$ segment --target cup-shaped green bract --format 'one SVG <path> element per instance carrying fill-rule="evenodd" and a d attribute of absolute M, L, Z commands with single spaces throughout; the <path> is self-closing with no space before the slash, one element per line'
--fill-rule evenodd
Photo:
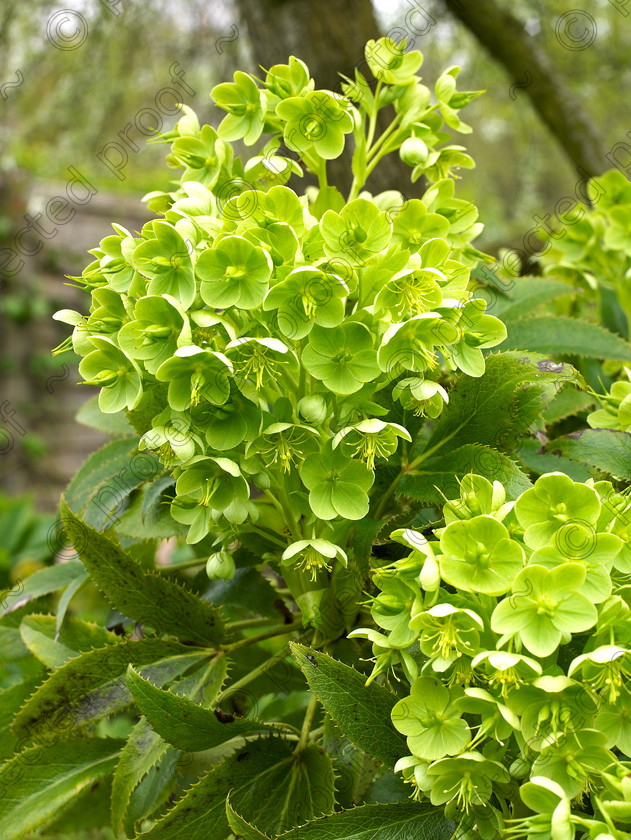
<path fill-rule="evenodd" d="M 460 333 L 460 339 L 449 348 L 448 355 L 454 365 L 468 375 L 478 377 L 483 375 L 485 366 L 482 348 L 488 348 L 498 345 L 506 338 L 507 332 L 504 323 L 494 316 L 484 314 L 486 307 L 486 301 L 474 298 L 466 302 L 460 310 L 460 316 L 456 323 Z"/>
<path fill-rule="evenodd" d="M 200 292 L 203 299 L 209 306 L 224 309 L 234 305 L 244 310 L 253 309 L 262 303 L 268 288 L 268 282 L 272 272 L 272 262 L 267 252 L 262 248 L 257 247 L 241 236 L 233 235 L 224 238 L 213 248 L 203 251 L 197 262 L 195 271 L 201 282 Z"/>
<path fill-rule="evenodd" d="M 379 367 L 392 379 L 396 378 L 406 371 L 421 372 L 434 369 L 438 363 L 434 348 L 449 345 L 458 339 L 458 333 L 455 327 L 435 312 L 428 312 L 413 317 L 407 321 L 392 324 L 385 332 L 378 353 Z"/>
<path fill-rule="evenodd" d="M 337 158 L 343 152 L 345 141 L 345 135 L 353 130 L 353 120 L 348 110 L 340 102 L 340 98 L 331 92 L 321 90 L 309 92 L 302 96 L 291 97 L 283 100 L 276 105 L 276 113 L 285 121 L 284 138 L 288 148 L 301 154 L 313 151 L 325 160 Z"/>
<path fill-rule="evenodd" d="M 211 92 L 211 96 L 217 105 L 227 112 L 218 129 L 218 134 L 223 140 L 232 141 L 243 139 L 244 143 L 249 146 L 256 142 L 263 131 L 266 109 L 266 93 L 260 90 L 251 76 L 240 71 L 235 71 L 233 83 L 222 83 L 214 87 Z"/>
<path fill-rule="evenodd" d="M 83 358 L 79 366 L 79 372 L 86 384 L 96 385 L 101 388 L 98 400 L 101 411 L 107 414 L 117 412 L 125 408 L 130 410 L 136 407 L 143 395 L 142 377 L 137 364 L 130 358 L 107 337 L 92 336 L 91 341 L 97 348 Z"/>
<path fill-rule="evenodd" d="M 429 213 L 425 204 L 419 199 L 410 199 L 403 204 L 399 212 L 394 216 L 393 223 L 392 241 L 400 244 L 411 252 L 419 251 L 423 243 L 433 238 L 446 236 L 450 229 L 450 222 L 445 216 L 437 213 Z"/>
<path fill-rule="evenodd" d="M 223 146 L 218 140 L 216 131 L 211 126 L 205 125 L 200 130 L 198 136 L 179 136 L 174 140 L 167 160 L 177 166 L 182 166 L 185 170 L 183 180 L 190 182 L 196 182 L 207 187 L 212 187 L 217 180 L 225 154 Z"/>
<path fill-rule="evenodd" d="M 555 651 L 565 634 L 583 633 L 595 625 L 598 613 L 595 607 L 579 590 L 586 579 L 585 567 L 576 563 L 565 563 L 552 570 L 536 565 L 526 566 L 515 579 L 512 585 L 513 595 L 500 602 L 494 610 L 491 622 L 494 632 L 518 637 L 529 651 L 537 656 L 544 657 Z"/>
<path fill-rule="evenodd" d="M 134 319 L 125 324 L 118 333 L 118 341 L 122 350 L 131 358 L 144 361 L 145 370 L 154 375 L 160 365 L 172 357 L 179 346 L 190 345 L 192 337 L 188 318 L 182 311 L 175 299 L 167 295 L 161 296 L 147 296 L 137 301 L 134 311 Z"/>
<path fill-rule="evenodd" d="M 355 520 L 361 519 L 368 513 L 369 505 L 368 491 L 374 482 L 374 474 L 366 465 L 343 456 L 332 449 L 329 441 L 320 453 L 312 454 L 305 459 L 300 470 L 302 481 L 309 491 L 309 504 L 316 517 L 325 520 L 330 520 L 339 516 L 346 519 Z"/>
<path fill-rule="evenodd" d="M 162 364 L 156 373 L 156 379 L 169 383 L 168 392 L 169 404 L 177 411 L 183 411 L 204 401 L 217 405 L 224 405 L 230 394 L 230 375 L 232 371 L 232 364 L 224 354 L 209 350 L 205 350 L 196 346 L 186 346 L 178 349 L 173 356 Z"/>
<path fill-rule="evenodd" d="M 399 424 L 386 422 L 377 418 L 372 418 L 344 428 L 333 438 L 333 450 L 339 446 L 342 453 L 350 457 L 358 457 L 362 460 L 373 470 L 376 458 L 387 458 L 396 451 L 400 437 L 410 442 L 412 440 L 408 431 Z"/>
<path fill-rule="evenodd" d="M 459 589 L 497 596 L 506 593 L 511 587 L 512 582 L 524 566 L 524 552 L 520 545 L 509 537 L 509 533 L 505 526 L 491 516 L 481 515 L 467 520 L 455 521 L 448 525 L 441 535 L 440 544 L 442 555 L 439 559 L 441 575 L 445 581 Z"/>
<path fill-rule="evenodd" d="M 558 530 L 568 523 L 577 523 L 589 527 L 595 525 L 600 514 L 601 506 L 597 492 L 592 488 L 574 481 L 563 473 L 550 473 L 537 479 L 534 487 L 521 495 L 515 506 L 515 513 L 520 524 L 525 529 L 524 540 L 529 548 L 535 549 L 545 546 L 551 541 Z"/>
<path fill-rule="evenodd" d="M 152 223 L 155 237 L 146 240 L 137 245 L 133 252 L 132 261 L 138 272 L 150 280 L 147 290 L 150 295 L 160 295 L 167 294 L 175 298 L 185 310 L 190 307 L 195 296 L 195 280 L 193 266 L 187 243 L 174 227 L 166 222 L 158 220 Z"/>
<path fill-rule="evenodd" d="M 385 83 L 395 85 L 407 85 L 416 82 L 416 73 L 422 64 L 423 56 L 419 51 L 406 51 L 406 43 L 405 39 L 397 43 L 388 37 L 383 37 L 375 41 L 371 40 L 366 45 L 365 50 L 366 60 L 371 71 L 376 78 Z"/>
<path fill-rule="evenodd" d="M 451 699 L 449 690 L 436 678 L 421 676 L 412 683 L 409 696 L 398 701 L 392 711 L 392 721 L 396 729 L 407 737 L 408 747 L 413 755 L 423 759 L 432 760 L 459 754 L 467 745 L 470 738 L 469 726 L 456 709 Z"/>
<path fill-rule="evenodd" d="M 208 534 L 212 523 L 222 515 L 231 523 L 240 524 L 250 515 L 251 509 L 249 503 L 249 487 L 237 464 L 228 458 L 198 456 L 188 463 L 183 469 L 176 482 L 177 496 L 171 504 L 171 512 L 176 521 L 190 526 L 186 542 L 196 543 Z"/>
<path fill-rule="evenodd" d="M 309 342 L 302 352 L 302 363 L 310 374 L 315 378 L 322 381 L 329 390 L 342 395 L 351 394 L 360 389 L 364 383 L 374 380 L 379 373 L 376 352 L 373 348 L 373 339 L 367 327 L 357 322 L 347 321 L 341 325 L 333 328 L 314 326 L 309 336 Z"/>
<path fill-rule="evenodd" d="M 263 306 L 264 310 L 276 310 L 279 328 L 286 337 L 296 340 L 300 340 L 310 333 L 315 324 L 325 327 L 336 327 L 344 320 L 344 299 L 348 294 L 348 288 L 341 278 L 333 274 L 328 274 L 316 267 L 304 266 L 292 270 L 286 278 L 274 286 L 267 294 Z"/>
<path fill-rule="evenodd" d="M 372 201 L 362 198 L 358 198 L 345 205 L 339 214 L 329 209 L 323 216 L 320 222 L 320 229 L 324 240 L 326 253 L 330 257 L 338 257 L 342 256 L 352 264 L 361 264 L 367 259 L 388 246 L 392 233 L 392 223 L 388 214 L 379 210 L 378 206 Z"/>

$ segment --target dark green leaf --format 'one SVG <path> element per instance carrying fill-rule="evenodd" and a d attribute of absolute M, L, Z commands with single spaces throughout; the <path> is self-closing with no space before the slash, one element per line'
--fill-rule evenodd
<path fill-rule="evenodd" d="M 520 317 L 542 305 L 562 296 L 581 293 L 581 290 L 566 283 L 550 279 L 538 277 L 522 276 L 515 279 L 513 287 L 503 297 L 493 298 L 489 301 L 487 308 L 488 313 L 500 318 L 505 323 Z"/>
<path fill-rule="evenodd" d="M 397 760 L 408 752 L 404 737 L 391 724 L 391 711 L 397 698 L 384 688 L 374 683 L 365 686 L 365 677 L 350 667 L 328 656 L 292 642 L 291 649 L 308 682 L 311 689 L 341 729 L 355 745 L 389 766 L 393 766 Z"/>
<path fill-rule="evenodd" d="M 556 360 L 563 354 L 568 354 L 600 359 L 612 359 L 631 363 L 631 345 L 615 334 L 598 325 L 571 318 L 550 316 L 528 318 L 512 321 L 508 324 L 508 337 L 498 348 L 502 350 L 534 351 L 549 354 Z"/>
<path fill-rule="evenodd" d="M 444 819 L 441 809 L 415 803 L 405 803 L 366 805 L 312 822 L 290 831 L 282 836 L 282 840 L 413 840 L 451 840 L 456 825 Z"/>
<path fill-rule="evenodd" d="M 552 455 L 561 455 L 588 466 L 606 472 L 619 479 L 626 481 L 631 481 L 631 434 L 626 432 L 601 429 L 589 429 L 556 439 L 547 443 L 544 450 Z"/>
<path fill-rule="evenodd" d="M 117 644 L 120 638 L 98 625 L 90 624 L 74 618 L 67 618 L 57 638 L 56 633 L 56 620 L 54 616 L 30 615 L 21 620 L 20 631 L 22 639 L 32 653 L 45 665 L 51 669 L 57 669 L 79 653 L 84 653 L 109 644 Z"/>
<path fill-rule="evenodd" d="M 128 554 L 102 534 L 87 525 L 74 515 L 62 497 L 61 508 L 62 521 L 70 539 L 95 583 L 114 607 L 133 620 L 151 626 L 156 632 L 175 635 L 186 640 L 194 640 L 206 644 L 220 642 L 223 636 L 223 625 L 218 611 L 189 591 L 173 581 L 167 580 L 164 574 L 147 572 Z"/>
<path fill-rule="evenodd" d="M 16 756 L 0 768 L 0 835 L 3 840 L 22 840 L 27 833 L 50 823 L 58 817 L 61 812 L 72 805 L 80 794 L 88 790 L 94 783 L 108 775 L 114 768 L 123 742 L 119 740 L 82 738 L 71 741 L 57 742 L 47 747 L 35 746 Z"/>
<path fill-rule="evenodd" d="M 171 692 L 158 688 L 142 677 L 130 666 L 127 672 L 127 684 L 139 708 L 149 721 L 153 729 L 167 741 L 179 749 L 189 751 L 202 751 L 219 745 L 238 735 L 260 731 L 271 730 L 277 727 L 254 720 L 249 720 L 222 713 L 218 710 L 212 711 L 199 706 L 186 697 L 178 696 Z"/>
<path fill-rule="evenodd" d="M 399 494 L 422 504 L 443 504 L 444 497 L 453 498 L 460 494 L 458 479 L 471 472 L 485 477 L 490 481 L 498 480 L 504 485 L 509 499 L 515 499 L 531 486 L 529 479 L 509 457 L 488 446 L 468 444 L 455 449 L 446 451 L 425 461 L 412 471 L 403 476 L 399 485 Z"/>
<path fill-rule="evenodd" d="M 51 593 L 66 587 L 75 580 L 85 575 L 85 569 L 79 561 L 69 561 L 41 569 L 28 577 L 24 581 L 20 580 L 14 588 L 0 595 L 0 617 L 14 610 L 31 600 Z"/>
<path fill-rule="evenodd" d="M 33 692 L 44 676 L 44 668 L 40 665 L 39 672 L 3 690 L 0 694 L 0 759 L 2 760 L 11 756 L 18 741 L 17 737 L 13 735 L 11 729 L 13 718 Z"/>
<path fill-rule="evenodd" d="M 568 458 L 541 451 L 541 443 L 532 437 L 523 441 L 518 452 L 518 457 L 528 470 L 536 476 L 555 471 L 563 472 L 575 481 L 582 482 L 590 478 L 590 472 L 582 465 Z"/>
<path fill-rule="evenodd" d="M 156 682 L 168 682 L 198 662 L 203 655 L 177 643 L 153 639 L 128 641 L 89 652 L 71 660 L 52 674 L 38 689 L 16 716 L 14 727 L 16 734 L 31 738 L 40 733 L 48 733 L 52 730 L 60 736 L 68 736 L 72 729 L 99 719 L 123 708 L 133 702 L 125 681 L 125 670 L 130 663 L 140 668 Z"/>
<path fill-rule="evenodd" d="M 508 352 L 486 357 L 486 373 L 480 378 L 460 376 L 449 394 L 449 402 L 438 419 L 425 451 L 439 449 L 450 442 L 452 448 L 470 443 L 484 444 L 506 454 L 515 453 L 520 438 L 528 435 L 548 403 L 562 385 L 570 383 L 580 384 L 580 377 L 570 365 L 553 363 L 544 356 L 532 353 Z"/>
<path fill-rule="evenodd" d="M 228 798 L 226 801 L 226 814 L 229 825 L 236 837 L 242 840 L 269 840 L 268 836 L 262 833 L 247 822 L 233 809 Z"/>
<path fill-rule="evenodd" d="M 310 775 L 322 754 L 317 746 L 309 746 L 298 757 L 294 755 L 295 744 L 272 736 L 249 742 L 200 779 L 165 816 L 148 832 L 142 836 L 144 840 L 209 840 L 209 826 L 213 827 L 212 838 L 222 839 L 230 833 L 226 815 L 226 797 L 230 794 L 231 806 L 247 821 L 264 833 L 274 836 L 292 824 L 298 824 L 312 818 L 311 814 L 322 813 L 318 808 L 320 799 L 327 804 L 332 802 L 333 776 L 322 778 L 321 774 L 312 781 Z M 326 763 L 325 755 L 321 764 Z"/>

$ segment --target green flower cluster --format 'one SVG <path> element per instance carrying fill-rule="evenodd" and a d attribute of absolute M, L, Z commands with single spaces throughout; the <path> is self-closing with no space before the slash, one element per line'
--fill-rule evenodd
<path fill-rule="evenodd" d="M 605 395 L 594 393 L 594 397 L 601 403 L 601 408 L 589 414 L 587 418 L 590 428 L 619 430 L 627 432 L 631 431 L 631 370 L 624 368 L 628 381 L 621 380 L 614 382 L 609 391 Z"/>
<path fill-rule="evenodd" d="M 125 411 L 142 436 L 141 447 L 156 451 L 176 480 L 171 516 L 188 527 L 188 543 L 197 543 L 213 531 L 225 550 L 243 527 L 255 527 L 303 579 L 341 564 L 351 523 L 367 515 L 376 461 L 387 459 L 410 434 L 402 425 L 382 419 L 394 396 L 408 410 L 436 417 L 448 395 L 437 379 L 450 368 L 478 377 L 485 371 L 482 350 L 500 343 L 506 335 L 502 322 L 484 313 L 485 303 L 470 296 L 470 270 L 481 255 L 469 243 L 481 230 L 473 204 L 454 198 L 452 169 L 469 164 L 456 146 L 444 146 L 443 121 L 456 130 L 466 131 L 456 112 L 478 94 L 455 92 L 455 68 L 438 80 L 435 103 L 416 75 L 422 56 L 384 39 L 367 44 L 367 61 L 376 79 L 372 89 L 361 74 L 344 85 L 345 95 L 316 89 L 305 64 L 296 58 L 270 68 L 262 80 L 241 72 L 213 89 L 212 98 L 227 113 L 217 130 L 200 124 L 190 108 L 163 141 L 171 142 L 168 164 L 184 170 L 175 191 L 150 193 L 148 203 L 160 217 L 146 223 L 138 237 L 119 226 L 92 251 L 94 259 L 77 279 L 93 296 L 89 315 L 64 310 L 55 317 L 75 327 L 69 345 L 82 358 L 79 370 L 85 383 L 100 388 L 99 409 L 110 414 Z M 373 197 L 360 188 L 381 157 L 401 148 L 403 160 L 414 161 L 413 178 L 425 174 L 432 184 L 423 196 L 408 201 L 392 190 Z M 355 182 L 347 200 L 327 182 L 326 165 L 353 137 Z M 305 168 L 317 176 L 320 185 L 301 197 L 285 183 Z M 234 156 L 231 141 L 255 144 L 262 135 L 271 135 L 259 154 L 244 162 Z M 374 137 L 378 110 L 393 105 L 394 119 L 379 139 Z M 279 153 L 281 142 L 294 156 Z"/>
<path fill-rule="evenodd" d="M 407 556 L 378 571 L 373 578 L 380 591 L 371 604 L 375 627 L 353 632 L 371 640 L 376 664 L 371 679 L 392 670 L 410 683 L 409 692 L 392 709 L 393 726 L 406 736 L 410 753 L 396 767 L 413 786 L 417 797 L 445 807 L 445 814 L 460 825 L 462 837 L 491 840 L 507 837 L 546 840 L 627 837 L 631 822 L 631 562 L 631 501 L 605 481 L 576 483 L 560 472 L 542 476 L 514 502 L 507 502 L 503 485 L 472 474 L 462 480 L 460 497 L 443 505 L 444 525 L 429 539 L 414 530 L 396 530 L 391 537 L 412 550 Z"/>

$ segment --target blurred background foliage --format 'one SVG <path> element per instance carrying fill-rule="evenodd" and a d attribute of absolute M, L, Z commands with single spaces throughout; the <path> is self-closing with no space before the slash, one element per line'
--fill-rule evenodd
<path fill-rule="evenodd" d="M 50 321 L 50 313 L 64 306 L 82 309 L 81 292 L 64 284 L 62 275 L 77 272 L 90 260 L 85 252 L 109 232 L 112 219 L 137 230 L 148 215 L 139 199 L 148 190 L 169 188 L 171 171 L 164 165 L 165 146 L 146 144 L 151 109 L 166 132 L 178 118 L 165 112 L 175 99 L 164 96 L 162 113 L 156 108 L 159 92 L 170 87 L 207 122 L 217 124 L 221 116 L 210 104 L 209 89 L 239 68 L 251 72 L 294 54 L 307 61 L 318 86 L 338 89 L 338 69 L 350 75 L 361 61 L 365 40 L 385 34 L 425 53 L 421 74 L 430 86 L 447 64 L 462 65 L 461 87 L 487 91 L 466 110 L 473 133 L 463 139 L 478 168 L 461 173 L 460 195 L 476 202 L 486 229 L 476 245 L 493 254 L 521 245 L 535 214 L 551 214 L 562 197 L 575 195 L 587 172 L 594 176 L 612 167 L 611 149 L 631 141 L 631 120 L 624 93 L 631 88 L 631 5 L 625 0 L 592 0 L 583 11 L 574 0 L 325 0 L 93 0 L 75 0 L 64 11 L 48 0 L 4 0 L 0 9 L 0 244 L 0 310 L 1 390 L 0 489 L 13 494 L 33 489 L 40 508 L 53 510 L 69 476 L 100 441 L 96 432 L 80 429 L 73 421 L 74 412 L 89 393 L 75 387 L 78 377 L 70 354 L 51 358 L 48 351 L 64 337 L 64 328 Z M 50 197 L 65 193 L 71 166 L 93 190 L 72 219 L 45 236 L 31 230 L 24 240 L 35 254 L 6 263 L 27 215 L 43 212 Z M 371 189 L 399 188 L 407 198 L 422 195 L 423 183 L 409 184 L 409 170 L 394 159 Z M 630 166 L 631 155 L 621 148 L 618 154 L 621 168 Z"/>

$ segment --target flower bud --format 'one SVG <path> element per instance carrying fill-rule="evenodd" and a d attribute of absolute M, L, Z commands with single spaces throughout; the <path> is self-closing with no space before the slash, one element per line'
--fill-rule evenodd
<path fill-rule="evenodd" d="M 429 156 L 429 151 L 427 145 L 421 138 L 411 137 L 405 140 L 401 146 L 399 152 L 401 160 L 406 164 L 410 166 L 415 166 L 425 164 Z"/>
<path fill-rule="evenodd" d="M 222 550 L 210 556 L 206 565 L 206 573 L 209 579 L 213 581 L 220 579 L 230 580 L 234 577 L 236 570 L 235 562 L 232 556 L 229 552 Z"/>
<path fill-rule="evenodd" d="M 318 424 L 322 423 L 326 419 L 328 412 L 326 401 L 321 395 L 310 395 L 302 398 L 298 404 L 298 411 L 303 418 L 308 422 Z"/>

